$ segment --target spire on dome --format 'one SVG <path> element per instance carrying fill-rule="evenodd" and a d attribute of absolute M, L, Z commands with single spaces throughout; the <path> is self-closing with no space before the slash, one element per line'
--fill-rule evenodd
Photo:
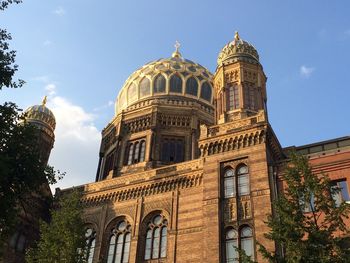
<path fill-rule="evenodd" d="M 46 106 L 47 99 L 47 95 L 46 97 L 45 95 L 42 101 L 42 106 Z"/>
<path fill-rule="evenodd" d="M 238 31 L 235 31 L 234 41 L 235 39 L 235 41 L 240 40 L 240 37 Z"/>
<path fill-rule="evenodd" d="M 172 57 L 175 58 L 175 57 L 180 58 L 182 57 L 181 53 L 179 51 L 179 47 L 181 46 L 180 43 L 176 40 L 174 47 L 175 47 L 175 51 L 172 53 Z"/>

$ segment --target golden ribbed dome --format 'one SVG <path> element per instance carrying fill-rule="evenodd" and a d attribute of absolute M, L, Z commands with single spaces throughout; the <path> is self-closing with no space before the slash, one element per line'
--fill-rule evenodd
<path fill-rule="evenodd" d="M 212 78 L 212 74 L 204 67 L 188 59 L 184 59 L 178 49 L 179 45 L 177 41 L 176 49 L 170 58 L 160 59 L 148 63 L 131 74 L 124 84 L 118 96 L 116 104 L 116 115 L 137 102 L 154 98 L 175 97 L 181 97 L 199 101 L 212 106 L 213 97 Z"/>
<path fill-rule="evenodd" d="M 230 42 L 224 46 L 219 54 L 217 61 L 218 66 L 224 65 L 224 64 L 228 63 L 232 63 L 238 61 L 246 61 L 252 63 L 259 63 L 259 56 L 257 51 L 254 47 L 254 46 L 247 42 L 241 39 L 238 33 L 236 31 L 234 40 Z"/>
<path fill-rule="evenodd" d="M 55 129 L 56 124 L 55 117 L 51 110 L 50 109 L 46 107 L 46 95 L 43 100 L 41 105 L 35 105 L 28 108 L 25 112 L 25 117 L 28 122 L 34 124 L 41 126 L 43 126 L 41 125 L 47 126 L 52 129 L 53 132 Z"/>

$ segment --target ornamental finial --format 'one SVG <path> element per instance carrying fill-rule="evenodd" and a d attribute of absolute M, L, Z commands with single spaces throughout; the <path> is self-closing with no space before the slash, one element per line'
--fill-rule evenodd
<path fill-rule="evenodd" d="M 238 31 L 235 31 L 234 41 L 235 39 L 235 41 L 240 40 L 240 37 Z"/>
<path fill-rule="evenodd" d="M 179 51 L 179 47 L 181 46 L 179 42 L 176 40 L 174 47 L 175 47 L 175 50 L 172 55 L 173 59 L 175 57 L 181 57 L 181 53 Z"/>
<path fill-rule="evenodd" d="M 43 100 L 42 101 L 42 105 L 45 106 L 47 101 L 47 96 L 44 96 Z"/>

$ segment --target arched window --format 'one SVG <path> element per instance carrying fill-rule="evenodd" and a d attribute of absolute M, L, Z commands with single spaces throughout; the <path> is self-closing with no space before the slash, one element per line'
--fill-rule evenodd
<path fill-rule="evenodd" d="M 229 86 L 227 95 L 228 97 L 227 110 L 231 110 L 238 109 L 239 107 L 239 97 L 238 86 L 234 85 L 235 86 Z"/>
<path fill-rule="evenodd" d="M 252 227 L 246 226 L 240 230 L 240 246 L 243 251 L 245 251 L 245 253 L 246 255 L 251 257 L 252 260 L 254 260 L 254 253 L 253 234 Z"/>
<path fill-rule="evenodd" d="M 235 195 L 235 178 L 234 171 L 231 167 L 230 169 L 227 169 L 224 174 L 224 192 L 225 198 L 234 197 Z"/>
<path fill-rule="evenodd" d="M 197 80 L 193 77 L 189 77 L 191 78 L 187 79 L 186 84 L 186 94 L 193 95 L 193 96 L 197 96 L 198 92 L 198 84 Z"/>
<path fill-rule="evenodd" d="M 129 142 L 127 148 L 126 147 L 125 160 L 125 165 L 129 165 L 134 164 L 141 162 L 143 162 L 145 159 L 146 142 L 144 138 L 136 140 L 134 140 Z"/>
<path fill-rule="evenodd" d="M 134 147 L 134 156 L 133 163 L 138 163 L 139 161 L 139 153 L 140 147 L 139 149 L 140 144 L 139 142 L 135 142 Z"/>
<path fill-rule="evenodd" d="M 154 80 L 153 87 L 153 92 L 156 93 L 163 93 L 165 92 L 166 82 L 166 81 L 163 75 L 162 74 L 158 74 L 155 78 Z"/>
<path fill-rule="evenodd" d="M 144 255 L 145 260 L 162 258 L 166 257 L 167 251 L 167 226 L 168 222 L 163 216 L 157 213 L 148 224 L 146 235 L 145 250 L 145 257 Z"/>
<path fill-rule="evenodd" d="M 248 167 L 245 165 L 240 165 L 237 170 L 238 191 L 238 196 L 248 195 L 250 191 L 249 182 L 249 178 Z"/>
<path fill-rule="evenodd" d="M 140 93 L 140 98 L 142 98 L 150 95 L 150 82 L 148 78 L 144 77 L 141 81 L 139 85 Z"/>
<path fill-rule="evenodd" d="M 130 143 L 128 149 L 128 158 L 127 165 L 128 165 L 132 164 L 133 160 L 133 155 L 134 147 L 133 143 Z"/>
<path fill-rule="evenodd" d="M 171 138 L 163 138 L 162 141 L 162 153 L 161 160 L 165 162 L 175 163 L 184 161 L 184 139 L 182 138 L 173 138 L 169 137 Z"/>
<path fill-rule="evenodd" d="M 88 263 L 92 263 L 93 261 L 95 247 L 96 233 L 93 229 L 89 228 L 87 228 L 85 233 L 86 243 L 86 259 Z"/>
<path fill-rule="evenodd" d="M 107 263 L 125 263 L 129 262 L 130 245 L 131 237 L 131 227 L 129 223 L 125 220 L 123 220 L 118 223 L 115 228 L 112 229 L 111 234 L 109 241 L 109 246 L 107 258 Z"/>
<path fill-rule="evenodd" d="M 24 252 L 26 246 L 27 240 L 26 236 L 21 232 L 16 231 L 13 235 L 10 240 L 10 247 L 14 249 L 19 252 Z"/>
<path fill-rule="evenodd" d="M 204 82 L 201 87 L 201 93 L 200 97 L 203 99 L 208 101 L 209 102 L 211 101 L 212 91 L 212 89 L 209 83 L 208 82 Z"/>
<path fill-rule="evenodd" d="M 227 230 L 225 237 L 225 253 L 226 263 L 234 263 L 239 262 L 239 254 L 237 250 L 238 248 L 238 235 L 236 230 L 232 228 L 231 228 Z"/>
<path fill-rule="evenodd" d="M 139 161 L 142 162 L 144 161 L 145 157 L 145 148 L 146 144 L 144 140 L 142 140 L 140 144 L 140 157 Z"/>
<path fill-rule="evenodd" d="M 128 88 L 128 103 L 131 103 L 135 101 L 136 99 L 137 101 L 137 92 L 136 85 L 133 83 L 131 83 Z"/>
<path fill-rule="evenodd" d="M 170 81 L 170 92 L 178 93 L 182 93 L 182 81 L 181 77 L 175 74 L 171 76 Z"/>

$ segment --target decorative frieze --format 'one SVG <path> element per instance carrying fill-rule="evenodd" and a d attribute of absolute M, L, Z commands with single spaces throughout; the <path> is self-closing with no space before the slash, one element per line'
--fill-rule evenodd
<path fill-rule="evenodd" d="M 239 135 L 233 133 L 223 138 L 217 138 L 216 140 L 212 140 L 208 142 L 203 142 L 200 146 L 201 156 L 203 157 L 224 152 L 229 151 L 235 150 L 252 146 L 260 144 L 265 143 L 266 137 L 265 130 L 259 130 L 249 133 L 241 134 L 237 134 Z"/>
<path fill-rule="evenodd" d="M 116 201 L 117 202 L 140 198 L 142 197 L 159 194 L 176 190 L 177 189 L 183 189 L 192 187 L 196 187 L 202 184 L 202 173 L 198 173 L 196 174 L 176 177 L 169 180 L 154 182 L 150 183 L 150 184 L 132 187 L 120 190 L 110 191 L 106 193 L 97 194 L 92 196 L 86 196 L 82 199 L 82 203 L 87 206 L 92 205 L 98 205 L 112 201 Z"/>

